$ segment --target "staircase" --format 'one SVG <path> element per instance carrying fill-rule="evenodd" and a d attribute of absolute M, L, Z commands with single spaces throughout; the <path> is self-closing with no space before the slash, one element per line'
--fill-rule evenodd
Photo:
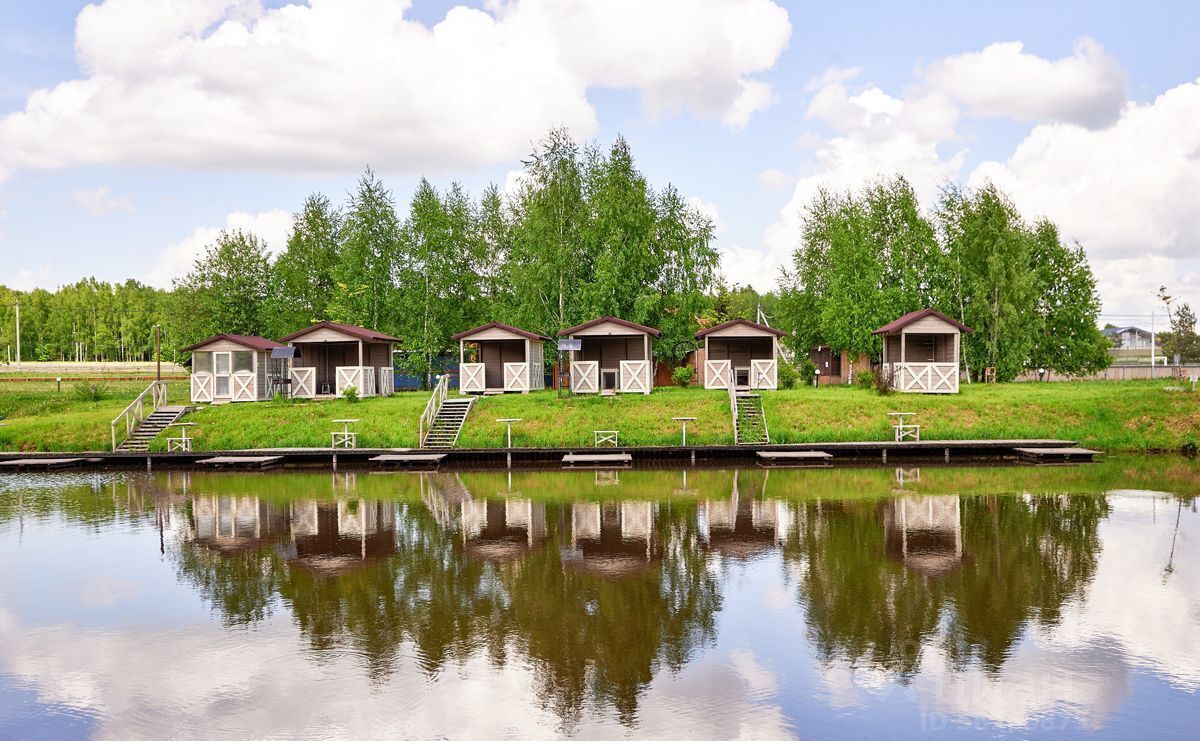
<path fill-rule="evenodd" d="M 453 448 L 458 438 L 463 425 L 475 400 L 474 396 L 464 398 L 446 398 L 441 403 L 430 427 L 422 440 L 422 448 L 445 449 Z"/>
<path fill-rule="evenodd" d="M 758 394 L 740 391 L 731 391 L 735 443 L 739 445 L 764 444 L 770 444 L 769 433 L 761 398 Z"/>
<path fill-rule="evenodd" d="M 125 452 L 144 452 L 148 450 L 151 441 L 168 426 L 177 421 L 189 408 L 185 406 L 163 406 L 157 408 L 142 420 L 127 437 L 116 446 L 116 451 Z"/>

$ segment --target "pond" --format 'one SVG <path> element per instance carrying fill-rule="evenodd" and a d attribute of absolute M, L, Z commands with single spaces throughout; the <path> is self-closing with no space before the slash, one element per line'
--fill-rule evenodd
<path fill-rule="evenodd" d="M 1119 738 L 1190 734 L 1200 723 L 1200 513 L 1200 463 L 1165 456 L 1074 467 L 861 468 L 812 470 L 719 469 L 402 474 L 344 473 L 76 473 L 0 476 L 0 738 L 139 737 L 678 737 L 717 738 L 998 736 Z"/>

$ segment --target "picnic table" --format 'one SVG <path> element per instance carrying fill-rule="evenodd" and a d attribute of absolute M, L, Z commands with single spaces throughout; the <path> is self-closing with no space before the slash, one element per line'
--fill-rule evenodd
<path fill-rule="evenodd" d="M 360 419 L 334 419 L 332 423 L 343 425 L 343 430 L 332 432 L 332 443 L 331 447 L 336 448 L 340 447 L 345 448 L 356 448 L 357 444 L 356 433 L 350 430 L 350 425 L 360 422 Z"/>
<path fill-rule="evenodd" d="M 908 421 L 908 418 L 915 417 L 916 413 L 908 412 L 889 412 L 888 416 L 896 418 L 893 425 L 895 436 L 895 442 L 901 442 L 906 438 L 910 438 L 915 441 L 920 441 L 920 425 Z"/>
<path fill-rule="evenodd" d="M 682 437 L 681 446 L 687 446 L 687 423 L 696 421 L 697 417 L 673 417 L 671 420 L 682 423 Z"/>

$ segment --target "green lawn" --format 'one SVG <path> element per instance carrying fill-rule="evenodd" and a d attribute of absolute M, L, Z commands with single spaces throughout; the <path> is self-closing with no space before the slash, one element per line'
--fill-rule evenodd
<path fill-rule="evenodd" d="M 916 411 L 924 439 L 1017 438 L 1064 438 L 1111 452 L 1173 451 L 1200 444 L 1200 394 L 1163 391 L 1163 381 L 964 385 L 959 395 L 947 396 L 893 394 L 885 397 L 855 387 L 821 387 L 762 393 L 773 443 L 887 440 L 891 438 L 887 411 Z M 553 391 L 482 398 L 477 402 L 459 440 L 460 447 L 502 447 L 505 427 L 496 418 L 522 418 L 513 428 L 514 447 L 589 447 L 595 430 L 618 430 L 623 445 L 678 445 L 680 426 L 671 417 L 697 417 L 689 426 L 689 443 L 728 444 L 733 440 L 725 392 L 671 388 L 644 395 L 559 397 Z M 196 427 L 196 449 L 217 450 L 262 447 L 327 447 L 335 418 L 357 418 L 360 447 L 415 447 L 418 418 L 429 397 L 422 391 L 350 404 L 344 400 L 229 404 L 201 409 L 188 417 Z M 145 385 L 138 383 L 110 383 L 111 398 L 97 402 L 79 401 L 65 383 L 62 393 L 42 384 L 0 384 L 0 450 L 107 450 L 110 421 Z M 171 401 L 186 399 L 186 384 L 171 382 Z"/>

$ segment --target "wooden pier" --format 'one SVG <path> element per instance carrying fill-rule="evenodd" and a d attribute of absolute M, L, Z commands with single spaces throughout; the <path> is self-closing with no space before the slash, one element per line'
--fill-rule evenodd
<path fill-rule="evenodd" d="M 824 451 L 769 451 L 761 450 L 756 452 L 760 465 L 766 465 L 772 467 L 827 467 L 831 465 L 832 454 Z"/>
<path fill-rule="evenodd" d="M 399 453 L 381 454 L 369 458 L 370 462 L 392 466 L 437 468 L 441 462 L 446 457 L 447 453 L 413 453 Z"/>
<path fill-rule="evenodd" d="M 1058 464 L 1084 462 L 1093 462 L 1096 456 L 1103 454 L 1099 451 L 1078 447 L 1024 447 L 1015 449 L 1024 461 L 1039 464 Z"/>
<path fill-rule="evenodd" d="M 632 465 L 633 456 L 625 451 L 618 453 L 568 453 L 562 457 L 563 466 L 578 467 L 606 468 L 619 467 L 628 467 Z"/>
<path fill-rule="evenodd" d="M 212 466 L 216 468 L 246 468 L 263 469 L 273 467 L 281 464 L 284 458 L 282 455 L 251 456 L 247 455 L 233 455 L 229 456 L 218 456 L 197 461 L 197 463 Z"/>
<path fill-rule="evenodd" d="M 101 460 L 94 458 L 83 458 L 79 457 L 59 458 L 35 457 L 37 458 L 23 458 L 0 461 L 0 466 L 10 470 L 58 470 L 80 466 L 88 462 Z"/>

